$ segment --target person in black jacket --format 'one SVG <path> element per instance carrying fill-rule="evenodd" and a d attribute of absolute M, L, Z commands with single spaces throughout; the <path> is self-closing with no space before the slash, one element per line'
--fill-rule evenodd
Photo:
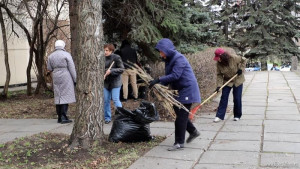
<path fill-rule="evenodd" d="M 120 91 L 122 83 L 121 80 L 121 74 L 122 74 L 124 70 L 124 66 L 122 61 L 119 55 L 114 54 L 113 52 L 115 48 L 113 44 L 106 44 L 105 46 L 104 44 L 105 60 L 105 65 L 104 86 L 104 111 L 105 123 L 107 124 L 111 122 L 111 108 L 110 104 L 111 98 L 113 101 L 115 106 L 118 107 L 122 107 L 122 105 L 120 101 Z"/>
<path fill-rule="evenodd" d="M 120 49 L 120 55 L 125 65 L 125 69 L 122 75 L 123 93 L 123 97 L 124 101 L 126 101 L 128 97 L 128 82 L 130 78 L 130 83 L 132 87 L 133 95 L 135 100 L 137 100 L 138 96 L 137 81 L 136 73 L 130 69 L 128 65 L 125 64 L 137 64 L 137 54 L 135 49 L 131 48 L 130 44 L 127 40 L 123 40 Z"/>

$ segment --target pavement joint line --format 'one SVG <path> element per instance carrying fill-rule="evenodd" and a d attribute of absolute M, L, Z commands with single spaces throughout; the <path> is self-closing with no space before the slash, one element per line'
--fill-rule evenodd
<path fill-rule="evenodd" d="M 264 123 L 265 123 L 266 116 L 268 105 L 269 92 L 269 88 L 267 87 L 269 87 L 270 77 L 270 73 L 268 70 L 268 74 L 266 88 L 267 91 L 266 102 L 264 114 L 264 119 L 262 121 L 262 126 L 261 124 L 262 128 L 261 133 L 260 148 L 258 158 L 258 162 L 257 166 L 262 167 L 261 163 L 262 159 L 261 160 L 262 156 L 264 141 L 264 135 L 265 127 Z"/>
<path fill-rule="evenodd" d="M 244 133 L 244 131 L 220 131 L 223 133 Z M 259 132 L 251 131 L 247 131 L 247 133 L 261 133 Z M 299 133 L 298 132 L 298 134 L 299 134 Z"/>
<path fill-rule="evenodd" d="M 268 121 L 270 120 L 274 121 L 272 120 L 277 121 L 300 121 L 300 120 L 294 119 L 296 120 L 290 119 L 264 119 Z M 289 114 L 278 114 L 281 115 L 289 115 Z M 291 114 L 290 115 L 294 115 L 295 114 Z"/>
<path fill-rule="evenodd" d="M 262 153 L 271 154 L 275 153 L 278 154 L 283 154 L 288 155 L 286 154 L 291 155 L 296 155 L 300 154 L 300 153 L 291 153 L 283 152 L 269 151 L 265 151 Z"/>
<path fill-rule="evenodd" d="M 265 140 L 265 142 L 270 142 L 279 143 L 283 142 L 284 143 L 300 143 L 300 142 L 286 141 L 270 140 Z"/>
<path fill-rule="evenodd" d="M 232 112 L 230 116 L 229 114 L 228 116 L 223 122 L 221 126 L 212 139 L 209 144 L 207 148 L 206 149 L 202 149 L 204 150 L 199 157 L 192 166 L 193 169 L 197 163 L 198 164 L 200 160 L 204 154 L 205 152 L 210 151 L 210 148 L 214 142 L 215 142 L 216 138 L 222 129 L 224 128 L 225 124 L 225 123 L 230 119 L 228 118 L 232 116 Z"/>
<path fill-rule="evenodd" d="M 221 163 L 200 163 L 203 164 L 210 164 L 208 165 L 214 164 L 212 165 L 217 164 L 218 164 L 226 166 L 230 166 L 230 168 L 233 164 Z M 250 169 L 257 169 L 257 167 L 253 165 L 247 165 L 247 168 L 252 167 L 254 167 Z M 245 167 L 245 164 L 234 164 L 236 166 L 241 167 Z"/>
<path fill-rule="evenodd" d="M 265 151 L 262 153 L 270 153 L 283 154 L 296 155 L 300 155 L 300 153 L 290 152 L 284 152 L 270 151 Z"/>
<path fill-rule="evenodd" d="M 296 135 L 300 134 L 300 132 L 298 133 L 288 133 L 284 131 L 285 132 L 267 132 L 265 133 L 270 133 L 275 134 L 273 133 L 278 134 L 283 134 L 281 133 L 289 134 L 294 135 L 292 134 Z"/>
<path fill-rule="evenodd" d="M 281 72 L 285 80 L 287 85 L 289 88 L 292 94 L 297 107 L 298 107 L 298 112 L 300 115 L 300 105 L 297 101 L 296 97 L 291 87 L 290 86 L 288 81 L 283 73 Z"/>
<path fill-rule="evenodd" d="M 216 139 L 216 138 L 222 129 L 224 128 L 225 124 L 230 118 L 233 114 L 232 111 L 233 113 L 233 109 L 231 109 L 231 111 L 229 115 L 227 116 L 226 121 L 225 119 L 223 123 L 221 126 L 214 136 L 212 140 L 212 142 L 211 140 L 206 150 L 204 150 L 204 152 L 202 152 L 200 156 L 195 162 L 192 166 L 193 169 L 197 163 L 198 164 L 200 160 L 204 154 L 206 152 L 209 151 L 210 148 Z M 252 78 L 243 92 L 242 95 L 244 95 L 244 92 L 245 94 L 248 88 L 252 82 L 256 74 L 256 71 L 253 76 L 252 77 Z M 227 115 L 227 113 L 225 114 Z"/>
<path fill-rule="evenodd" d="M 161 159 L 165 159 L 176 160 L 187 161 L 191 161 L 191 162 L 195 160 L 184 159 L 172 158 L 163 157 L 149 156 L 144 156 L 147 157 Z M 177 152 L 183 151 L 185 150 L 177 150 Z"/>
<path fill-rule="evenodd" d="M 261 126 L 261 124 L 259 125 L 239 125 L 242 126 Z M 236 124 L 225 124 L 228 126 L 236 126 Z M 261 120 L 259 119 L 253 119 L 256 120 Z M 241 120 L 242 120 L 242 119 L 241 118 Z M 249 130 L 249 132 L 250 132 L 250 131 Z"/>
<path fill-rule="evenodd" d="M 259 150 L 257 151 L 243 150 L 232 150 L 234 149 L 228 150 L 216 149 L 212 149 L 208 151 L 212 151 L 217 152 L 215 151 L 222 152 L 233 152 L 231 151 L 238 152 L 259 152 Z"/>

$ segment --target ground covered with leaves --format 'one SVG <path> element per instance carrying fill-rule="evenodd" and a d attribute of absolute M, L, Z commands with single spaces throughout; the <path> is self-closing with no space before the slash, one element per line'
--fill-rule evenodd
<path fill-rule="evenodd" d="M 24 119 L 36 118 L 41 119 L 56 119 L 57 117 L 54 101 L 53 94 L 51 93 L 45 93 L 38 95 L 27 96 L 25 91 L 18 91 L 16 92 L 10 92 L 8 99 L 0 101 L 0 118 Z M 160 117 L 160 121 L 174 121 L 174 117 L 171 116 L 163 107 L 159 102 L 155 102 L 155 104 Z M 122 102 L 123 107 L 129 110 L 134 110 L 140 106 L 141 98 L 137 101 L 130 99 L 125 102 Z M 212 112 L 216 110 L 217 104 L 214 102 L 210 102 L 201 107 L 199 113 L 203 113 Z M 72 119 L 76 118 L 75 117 L 75 104 L 69 104 L 68 116 Z M 111 106 L 112 108 L 112 116 L 114 119 L 114 107 L 113 102 Z"/>
<path fill-rule="evenodd" d="M 101 168 L 105 169 L 114 168 L 126 168 L 148 151 L 163 141 L 166 137 L 155 137 L 155 139 L 148 142 L 130 143 L 112 143 L 105 140 L 102 145 L 95 143 L 90 149 L 86 150 L 80 148 L 70 149 L 68 143 L 69 135 L 48 133 L 41 133 L 29 137 L 21 138 L 15 140 L 4 144 L 0 144 L 0 168 L 83 168 Z M 46 93 L 34 96 L 27 96 L 25 91 L 20 91 L 16 92 L 10 92 L 8 100 L 0 101 L 0 118 L 9 118 L 18 119 L 35 118 L 56 119 L 57 117 L 52 93 Z M 132 100 L 127 100 L 126 102 L 122 102 L 123 107 L 129 110 L 135 110 L 140 104 L 141 100 L 136 101 Z M 156 103 L 160 117 L 160 121 L 174 121 L 173 117 L 163 111 L 159 103 Z M 211 102 L 200 108 L 200 113 L 212 112 L 216 110 L 217 103 Z M 68 114 L 71 118 L 75 118 L 75 104 L 70 104 Z"/>
<path fill-rule="evenodd" d="M 164 140 L 164 137 L 156 137 L 152 140 L 148 142 L 130 143 L 113 143 L 105 141 L 100 145 L 96 142 L 90 149 L 86 150 L 79 147 L 72 149 L 69 148 L 68 143 L 69 136 L 64 134 L 41 133 L 28 137 L 16 139 L 12 142 L 9 142 L 5 144 L 0 144 L 0 164 L 1 168 L 74 168 L 101 168 L 105 169 L 116 168 L 127 168 L 141 156 Z"/>

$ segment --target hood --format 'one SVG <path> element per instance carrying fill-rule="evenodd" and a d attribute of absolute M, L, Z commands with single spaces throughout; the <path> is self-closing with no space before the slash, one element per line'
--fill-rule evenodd
<path fill-rule="evenodd" d="M 129 41 L 125 39 L 125 40 L 122 41 L 120 48 L 124 48 L 126 46 L 130 46 L 130 42 Z"/>
<path fill-rule="evenodd" d="M 176 53 L 176 49 L 173 43 L 170 39 L 164 38 L 160 40 L 159 41 L 157 44 L 155 48 L 156 50 L 164 52 L 169 59 Z"/>

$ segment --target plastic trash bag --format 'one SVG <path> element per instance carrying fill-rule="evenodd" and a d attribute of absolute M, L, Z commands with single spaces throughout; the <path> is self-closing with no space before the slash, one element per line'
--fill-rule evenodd
<path fill-rule="evenodd" d="M 131 111 L 124 108 L 118 107 L 115 114 L 117 116 L 113 123 L 113 125 L 111 131 L 109 135 L 109 141 L 114 142 L 131 142 L 148 141 L 152 139 L 152 137 L 150 131 L 150 127 L 149 123 L 159 119 L 159 117 L 154 104 L 149 102 L 143 102 L 139 105 L 141 106 L 136 109 L 137 110 Z"/>
<path fill-rule="evenodd" d="M 154 103 L 143 101 L 137 109 L 133 111 L 134 116 L 133 118 L 138 122 L 146 124 L 150 123 L 159 119 L 159 116 L 156 110 Z"/>
<path fill-rule="evenodd" d="M 144 124 L 135 122 L 131 117 L 126 116 L 122 115 L 118 115 L 118 116 L 113 123 L 113 125 L 111 131 L 109 135 L 109 141 L 114 142 L 120 142 L 118 141 L 125 142 L 133 142 L 148 141 L 152 139 L 152 137 L 150 131 L 150 125 L 148 124 Z"/>

